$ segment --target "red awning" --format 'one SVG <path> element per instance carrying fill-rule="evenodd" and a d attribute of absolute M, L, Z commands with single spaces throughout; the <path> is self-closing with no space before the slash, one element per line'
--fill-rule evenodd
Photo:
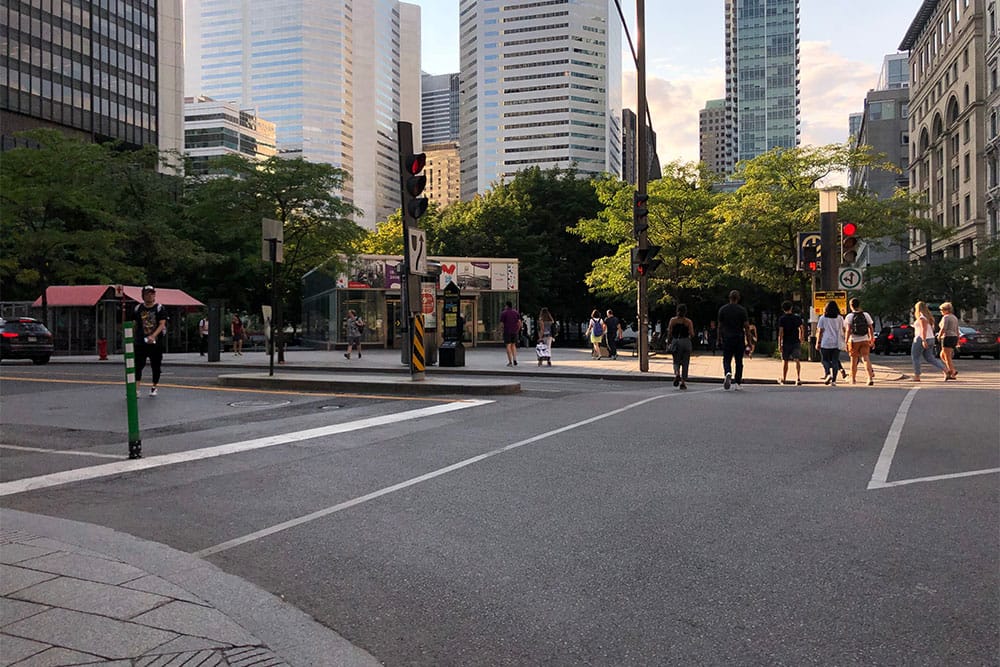
<path fill-rule="evenodd" d="M 51 286 L 46 289 L 47 305 L 51 307 L 64 307 L 95 306 L 111 288 L 107 285 L 82 285 L 80 286 Z M 32 305 L 36 307 L 41 307 L 43 299 L 39 296 Z"/>
<path fill-rule="evenodd" d="M 177 289 L 156 287 L 156 302 L 164 306 L 191 307 L 204 307 L 203 303 L 192 297 L 182 290 Z M 137 302 L 142 302 L 141 287 L 133 286 L 124 286 L 125 296 Z"/>
<path fill-rule="evenodd" d="M 48 307 L 94 307 L 101 299 L 114 299 L 114 287 L 109 285 L 83 285 L 79 286 L 49 286 L 46 291 Z M 157 302 L 164 306 L 190 307 L 191 308 L 204 307 L 204 304 L 181 290 L 168 288 L 157 288 Z M 142 302 L 141 287 L 135 286 L 124 286 L 125 297 L 136 302 Z M 42 300 L 40 296 L 32 305 L 41 308 Z"/>

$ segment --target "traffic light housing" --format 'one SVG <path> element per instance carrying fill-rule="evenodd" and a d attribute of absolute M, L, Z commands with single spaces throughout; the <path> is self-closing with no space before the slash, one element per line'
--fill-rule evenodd
<path fill-rule="evenodd" d="M 858 229 L 856 224 L 852 222 L 843 222 L 841 225 L 841 265 L 852 265 L 857 261 L 859 249 L 859 244 Z"/>
<path fill-rule="evenodd" d="M 404 215 L 408 224 L 414 224 L 426 211 L 428 207 L 428 198 L 420 196 L 426 187 L 427 177 L 422 172 L 426 163 L 426 155 L 422 153 L 403 155 L 402 164 L 403 168 L 402 181 L 403 185 Z"/>
<path fill-rule="evenodd" d="M 818 255 L 816 246 L 805 246 L 803 249 L 803 270 L 814 273 L 818 270 Z"/>
<path fill-rule="evenodd" d="M 658 246 L 651 245 L 646 248 L 632 248 L 631 253 L 631 274 L 633 278 L 637 279 L 641 276 L 649 276 L 662 264 L 661 260 L 654 258 L 661 248 Z"/>
<path fill-rule="evenodd" d="M 633 212 L 634 234 L 637 239 L 643 233 L 647 231 L 649 226 L 648 221 L 648 194 L 641 194 L 636 191 L 633 195 Z"/>

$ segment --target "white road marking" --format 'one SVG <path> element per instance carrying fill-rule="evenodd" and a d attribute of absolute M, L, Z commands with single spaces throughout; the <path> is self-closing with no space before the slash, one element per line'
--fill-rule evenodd
<path fill-rule="evenodd" d="M 878 460 L 867 488 L 869 490 L 893 487 L 926 482 L 930 482 L 989 474 L 1000 473 L 1000 468 L 994 468 L 899 480 L 888 482 L 888 477 L 908 411 L 919 388 L 915 387 L 908 392 L 901 404 L 891 425 Z"/>
<path fill-rule="evenodd" d="M 878 488 L 886 483 L 894 456 L 907 415 L 909 408 L 919 388 L 913 388 L 905 396 L 890 427 L 881 452 L 868 485 L 868 489 Z"/>
<path fill-rule="evenodd" d="M 450 465 L 332 506 L 254 532 L 192 553 L 196 556 L 204 557 L 221 552 L 330 515 L 469 466 L 509 451 L 565 432 L 570 431 L 633 409 L 659 399 L 709 392 L 717 389 L 685 393 L 680 392 L 653 396 L 611 411 L 512 443 Z"/>
<path fill-rule="evenodd" d="M 870 482 L 868 489 L 886 488 L 926 482 L 930 482 L 989 474 L 1000 473 L 1000 468 L 992 468 L 980 470 L 946 474 L 941 475 L 886 482 L 875 484 Z"/>
<path fill-rule="evenodd" d="M 0 484 L 0 497 L 82 481 L 238 453 L 321 437 L 416 419 L 492 403 L 489 399 L 460 401 L 322 427 L 211 447 L 140 459 L 134 459 L 12 481 Z"/>
<path fill-rule="evenodd" d="M 58 450 L 42 448 L 0 444 L 0 449 L 8 449 L 21 451 L 38 452 L 50 454 L 66 455 L 118 459 L 127 459 L 127 455 L 118 455 L 79 451 L 67 450 Z"/>

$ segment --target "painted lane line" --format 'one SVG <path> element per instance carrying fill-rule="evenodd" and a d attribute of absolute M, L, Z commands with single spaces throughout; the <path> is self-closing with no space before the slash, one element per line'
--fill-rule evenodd
<path fill-rule="evenodd" d="M 127 459 L 127 455 L 118 455 L 68 450 L 58 450 L 14 445 L 0 444 L 0 449 L 7 449 L 21 451 L 46 453 L 48 454 L 69 455 L 116 459 Z"/>
<path fill-rule="evenodd" d="M 413 410 L 261 438 L 147 458 L 128 460 L 12 481 L 0 484 L 0 497 L 77 482 L 222 456 L 285 444 L 417 419 L 492 403 L 490 400 L 469 400 L 425 407 Z"/>
<path fill-rule="evenodd" d="M 310 397 L 332 397 L 393 400 L 394 401 L 429 402 L 441 403 L 446 402 L 462 402 L 467 399 L 454 399 L 434 397 L 424 397 L 336 392 L 325 392 L 255 389 L 251 388 L 237 388 L 196 385 L 174 384 L 161 382 L 158 386 L 162 388 L 169 388 L 230 393 L 240 393 L 278 395 L 288 395 Z M 107 386 L 123 386 L 128 383 L 116 380 L 85 380 L 46 378 L 33 378 L 18 376 L 0 377 L 0 381 L 12 381 L 42 383 L 98 385 Z M 163 376 L 170 375 L 164 371 Z"/>
<path fill-rule="evenodd" d="M 294 527 L 299 526 L 407 488 L 466 467 L 520 447 L 614 416 L 660 399 L 685 395 L 677 392 L 650 397 L 629 405 L 501 447 L 410 479 L 326 508 L 200 550 L 191 554 L 202 558 L 246 544 Z M 693 395 L 717 389 L 691 392 L 686 395 Z"/>
<path fill-rule="evenodd" d="M 878 488 L 886 483 L 895 453 L 909 409 L 919 388 L 915 387 L 909 390 L 902 402 L 891 425 L 867 489 Z"/>
<path fill-rule="evenodd" d="M 927 482 L 931 482 L 944 480 L 961 478 L 982 475 L 1000 473 L 1000 468 L 992 468 L 973 471 L 945 474 L 933 476 L 886 482 L 873 485 L 869 484 L 869 489 L 887 488 Z"/>

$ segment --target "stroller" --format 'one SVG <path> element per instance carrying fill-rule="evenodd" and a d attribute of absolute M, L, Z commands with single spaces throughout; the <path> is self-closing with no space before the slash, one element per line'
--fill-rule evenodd
<path fill-rule="evenodd" d="M 551 365 L 551 357 L 550 348 L 543 340 L 539 340 L 535 347 L 536 354 L 538 361 L 538 366 L 542 366 L 545 361 L 549 367 Z"/>

